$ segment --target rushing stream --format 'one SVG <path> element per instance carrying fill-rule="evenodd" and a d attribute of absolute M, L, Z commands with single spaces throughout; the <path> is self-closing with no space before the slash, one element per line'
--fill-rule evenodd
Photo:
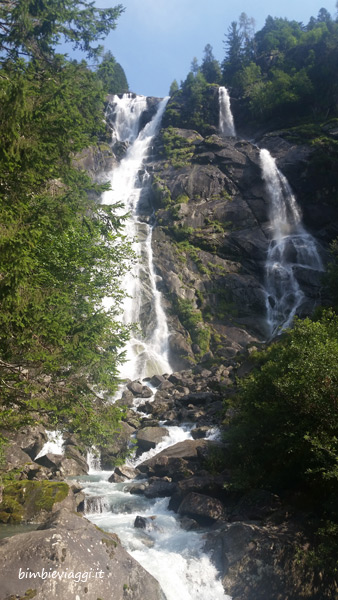
<path fill-rule="evenodd" d="M 161 303 L 161 297 L 156 287 L 156 278 L 153 267 L 151 243 L 152 227 L 140 216 L 140 205 L 146 202 L 147 173 L 144 166 L 154 136 L 159 126 L 167 100 L 161 101 L 154 118 L 139 132 L 140 117 L 147 106 L 146 98 L 126 94 L 121 98 L 114 97 L 115 125 L 113 141 L 129 143 L 128 149 L 120 164 L 111 173 L 111 191 L 105 193 L 102 200 L 106 205 L 121 202 L 130 216 L 126 228 L 126 234 L 132 239 L 137 261 L 132 272 L 127 275 L 123 283 L 125 289 L 128 293 L 124 308 L 124 321 L 139 323 L 139 328 L 134 334 L 127 347 L 127 359 L 120 376 L 136 379 L 172 371 L 169 361 L 167 321 Z M 86 517 L 107 531 L 116 532 L 129 553 L 158 580 L 167 600 L 227 600 L 223 587 L 216 570 L 202 548 L 205 542 L 202 530 L 189 532 L 181 528 L 176 514 L 168 509 L 169 498 L 158 498 L 150 500 L 142 496 L 129 493 L 131 483 L 109 483 L 108 478 L 112 473 L 101 471 L 95 455 L 89 455 L 90 469 L 86 490 Z M 166 447 L 191 438 L 191 425 L 179 427 L 166 427 L 168 435 L 155 449 L 127 462 L 131 466 L 135 466 Z M 134 528 L 135 517 L 157 517 L 150 520 L 147 529 Z M 142 401 L 135 399 L 135 410 L 142 409 Z M 109 297 L 105 301 L 109 307 Z"/>

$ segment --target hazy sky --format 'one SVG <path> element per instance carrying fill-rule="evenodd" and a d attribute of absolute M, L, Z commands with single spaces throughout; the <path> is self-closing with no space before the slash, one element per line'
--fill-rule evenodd
<path fill-rule="evenodd" d="M 303 0 L 284 0 L 277 2 L 264 0 L 183 0 L 98 0 L 97 4 L 101 7 L 112 6 L 120 3 L 125 7 L 125 11 L 118 21 L 117 27 L 104 42 L 105 48 L 110 50 L 126 72 L 130 90 L 139 94 L 163 97 L 168 94 L 171 82 L 175 79 L 180 83 L 186 76 L 190 69 L 190 65 L 194 55 L 201 61 L 205 45 L 211 43 L 215 57 L 221 62 L 224 57 L 223 41 L 231 22 L 237 19 L 242 11 L 256 20 L 256 30 L 262 29 L 267 15 L 275 17 L 286 17 L 306 24 L 311 16 L 317 16 L 319 9 L 324 6 L 334 17 L 336 15 L 335 0 Z"/>

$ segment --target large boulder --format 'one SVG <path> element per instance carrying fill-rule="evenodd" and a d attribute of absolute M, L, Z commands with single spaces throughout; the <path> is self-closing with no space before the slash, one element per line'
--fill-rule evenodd
<path fill-rule="evenodd" d="M 220 520 L 225 520 L 226 515 L 225 508 L 221 501 L 216 498 L 193 492 L 186 496 L 178 508 L 178 512 L 180 515 L 189 517 L 195 520 L 202 525 L 209 525 Z"/>
<path fill-rule="evenodd" d="M 23 522 L 41 523 L 51 511 L 55 510 L 55 506 L 60 507 L 59 503 L 67 501 L 67 507 L 75 510 L 76 506 L 74 498 L 73 492 L 65 482 L 37 481 L 21 480 L 23 481 L 14 481 L 4 486 L 2 494 L 2 498 L 0 506 L 0 523 L 17 524 Z"/>
<path fill-rule="evenodd" d="M 7 538 L 0 542 L 0 559 L 2 567 L 0 574 L 0 599 L 17 598 L 34 598 L 38 600 L 54 599 L 59 600 L 70 598 L 76 600 L 84 598 L 88 600 L 124 600 L 128 598 L 132 600 L 164 600 L 158 582 L 123 549 L 116 535 L 103 532 L 88 521 L 68 511 L 64 510 L 58 512 L 44 525 L 44 529 Z"/>
<path fill-rule="evenodd" d="M 328 600 L 335 597 L 333 590 L 326 589 L 325 583 L 315 579 L 314 570 L 305 566 L 298 549 L 303 548 L 305 553 L 309 545 L 296 525 L 288 522 L 278 527 L 270 525 L 262 526 L 253 523 L 235 522 L 228 524 L 223 524 L 218 529 L 207 534 L 207 540 L 204 550 L 210 554 L 213 562 L 221 575 L 224 588 L 233 600 L 252 600 L 263 599 L 278 600 L 282 599 L 297 600 L 301 598 L 315 600 Z"/>
<path fill-rule="evenodd" d="M 140 471 L 148 476 L 166 477 L 167 476 L 176 481 L 192 476 L 201 466 L 203 459 L 202 451 L 207 452 L 209 447 L 213 444 L 205 440 L 186 440 L 186 441 L 178 443 L 165 449 L 153 457 L 138 465 L 139 472 Z"/>
<path fill-rule="evenodd" d="M 144 427 L 137 432 L 136 437 L 138 445 L 142 452 L 155 448 L 157 444 L 161 442 L 169 433 L 167 429 L 163 427 Z"/>
<path fill-rule="evenodd" d="M 67 454 L 63 455 L 48 453 L 37 459 L 36 462 L 50 471 L 53 476 L 66 477 L 84 475 L 88 473 L 88 464 L 84 458 L 76 448 L 69 446 L 67 452 Z"/>

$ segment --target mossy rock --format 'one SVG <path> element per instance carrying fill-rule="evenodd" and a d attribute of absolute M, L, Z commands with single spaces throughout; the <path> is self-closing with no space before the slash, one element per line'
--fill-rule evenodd
<path fill-rule="evenodd" d="M 50 512 L 56 502 L 60 502 L 67 497 L 69 490 L 69 485 L 63 482 L 37 481 L 22 480 L 24 481 L 15 481 L 6 485 L 3 490 L 3 497 L 0 506 L 0 522 L 14 524 L 35 520 L 42 511 Z"/>

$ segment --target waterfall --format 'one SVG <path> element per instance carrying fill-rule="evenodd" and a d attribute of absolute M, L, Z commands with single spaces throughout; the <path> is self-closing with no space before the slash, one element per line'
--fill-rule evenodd
<path fill-rule="evenodd" d="M 270 214 L 271 240 L 268 248 L 266 264 L 266 280 L 265 284 L 267 296 L 267 320 L 271 336 L 277 333 L 279 329 L 284 329 L 290 326 L 295 315 L 305 298 L 304 294 L 296 278 L 295 269 L 306 269 L 319 272 L 324 269 L 313 237 L 304 229 L 300 210 L 287 180 L 277 167 L 274 159 L 266 149 L 261 149 L 260 154 L 261 170 L 270 202 Z"/>
<path fill-rule="evenodd" d="M 236 135 L 233 116 L 231 110 L 230 102 L 230 98 L 227 89 L 222 86 L 219 89 L 219 128 L 222 135 L 231 137 L 235 137 Z"/>
<path fill-rule="evenodd" d="M 99 471 L 93 454 L 89 452 L 90 473 L 87 479 L 85 512 L 90 520 L 107 531 L 113 531 L 117 533 L 127 551 L 158 580 L 167 600 L 231 600 L 226 595 L 216 569 L 209 557 L 203 551 L 205 540 L 203 531 L 186 531 L 180 527 L 180 521 L 172 511 L 168 510 L 168 498 L 149 499 L 144 496 L 130 493 L 130 488 L 136 482 L 109 483 L 110 472 Z M 141 212 L 146 199 L 141 191 L 146 189 L 148 177 L 145 167 L 145 160 L 168 99 L 161 102 L 152 121 L 139 131 L 140 118 L 146 106 L 146 98 L 125 95 L 115 100 L 115 130 L 113 142 L 127 142 L 128 149 L 121 163 L 111 173 L 111 190 L 105 193 L 102 201 L 106 204 L 121 203 L 130 216 L 126 228 L 126 235 L 134 240 L 133 247 L 138 259 L 132 272 L 125 277 L 123 284 L 128 293 L 125 303 L 123 318 L 126 323 L 137 322 L 140 330 L 134 333 L 126 348 L 127 359 L 120 376 L 133 379 L 171 371 L 168 356 L 168 326 L 161 302 L 161 296 L 156 286 L 151 243 L 152 228 L 142 220 Z M 137 459 L 126 461 L 133 466 L 158 453 L 162 449 L 183 440 L 191 439 L 191 426 L 166 426 L 168 434 L 160 444 Z M 139 514 L 149 519 L 149 528 L 142 530 L 134 527 L 134 521 Z M 109 306 L 110 301 L 107 297 L 105 304 Z"/>
<path fill-rule="evenodd" d="M 120 372 L 121 377 L 135 379 L 171 371 L 169 360 L 168 329 L 166 317 L 161 304 L 161 295 L 156 286 L 156 277 L 153 265 L 152 248 L 152 227 L 140 219 L 140 206 L 141 196 L 149 178 L 144 165 L 153 138 L 156 133 L 168 100 L 168 97 L 160 102 L 156 113 L 151 121 L 139 132 L 140 118 L 147 105 L 146 97 L 124 94 L 122 98 L 114 96 L 115 122 L 115 132 L 112 138 L 129 144 L 126 154 L 119 165 L 111 172 L 111 189 L 103 195 L 102 203 L 107 204 L 121 203 L 124 207 L 122 213 L 129 212 L 129 218 L 126 225 L 126 236 L 133 241 L 133 249 L 137 257 L 136 263 L 131 271 L 126 275 L 122 284 L 127 293 L 123 309 L 123 323 L 138 323 L 138 330 L 134 331 L 126 349 L 126 360 Z M 109 299 L 104 303 L 109 306 Z"/>
<path fill-rule="evenodd" d="M 62 455 L 64 454 L 64 441 L 62 432 L 58 431 L 47 431 L 46 429 L 47 440 L 40 452 L 37 455 L 34 460 L 35 460 L 49 453 L 53 454 Z"/>

